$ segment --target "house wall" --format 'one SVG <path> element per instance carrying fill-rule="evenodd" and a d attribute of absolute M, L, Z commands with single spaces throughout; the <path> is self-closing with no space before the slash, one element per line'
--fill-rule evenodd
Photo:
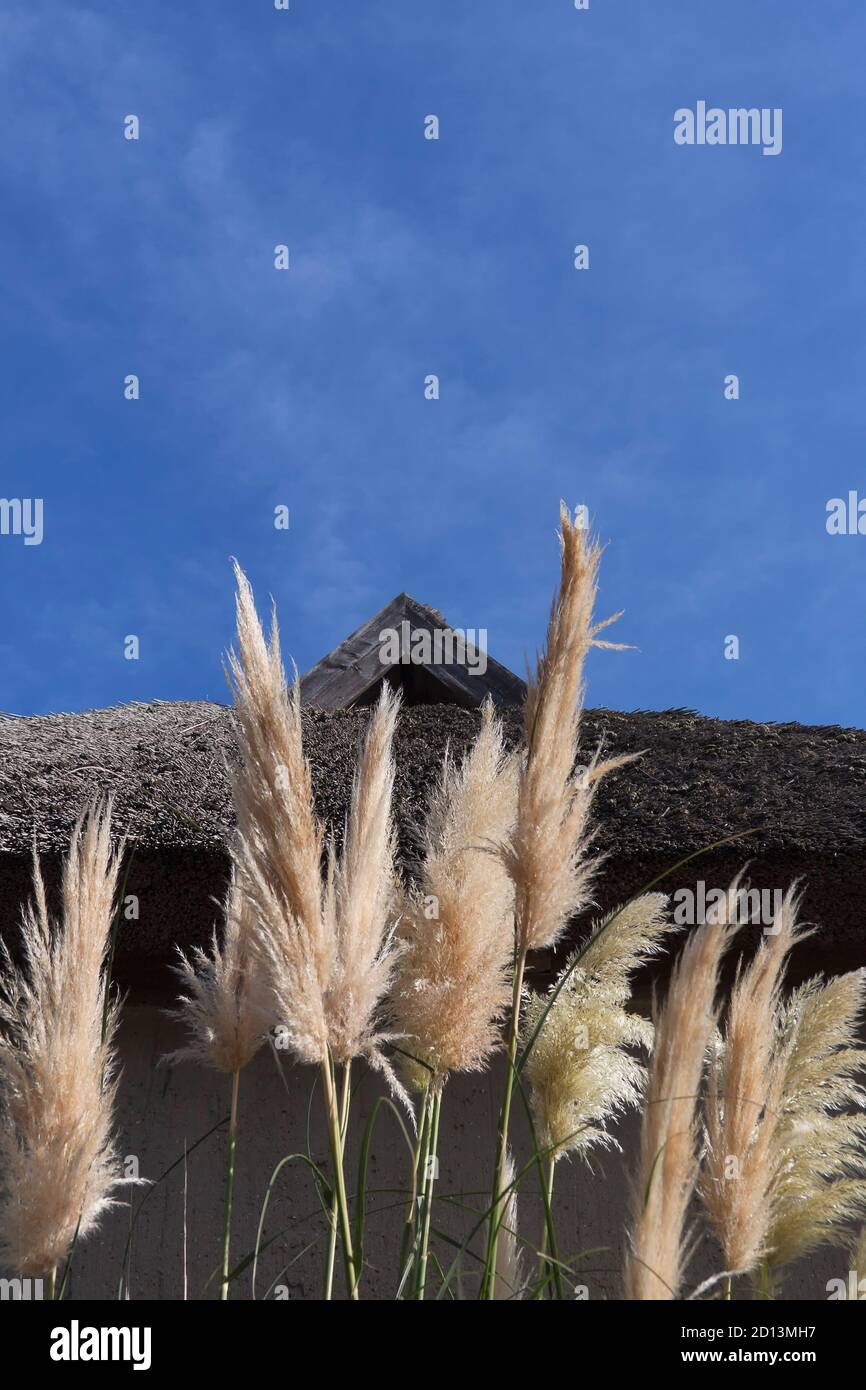
<path fill-rule="evenodd" d="M 152 1180 L 180 1158 L 173 1174 L 149 1191 L 132 1239 L 129 1289 L 133 1300 L 212 1297 L 221 1241 L 224 1168 L 224 1132 L 213 1137 L 189 1154 L 184 1174 L 183 1154 L 228 1111 L 228 1080 L 192 1064 L 164 1065 L 163 1056 L 183 1043 L 179 1027 L 154 1007 L 127 1007 L 121 1033 L 120 1148 L 125 1156 L 135 1156 L 142 1176 Z M 327 1144 L 320 1118 L 313 1071 L 287 1063 L 282 1080 L 271 1052 L 261 1052 L 241 1077 L 233 1252 L 237 1260 L 253 1249 L 262 1201 L 275 1166 L 287 1154 L 306 1152 L 308 1120 L 310 1151 L 316 1162 L 326 1164 Z M 561 1258 L 592 1251 L 576 1262 L 589 1300 L 619 1298 L 627 1196 L 627 1174 L 636 1153 L 636 1124 L 630 1121 L 618 1130 L 625 1151 L 600 1154 L 591 1173 L 577 1163 L 562 1161 L 557 1169 L 556 1206 Z M 498 1068 L 490 1076 L 464 1077 L 449 1083 L 443 1104 L 440 1180 L 434 1225 L 461 1239 L 474 1218 L 465 1208 L 483 1208 L 490 1176 L 501 1074 Z M 287 1164 L 275 1181 L 263 1238 L 273 1241 L 260 1257 L 255 1294 L 262 1299 L 275 1281 L 290 1299 L 314 1299 L 320 1295 L 323 1226 L 311 1175 L 302 1161 Z M 363 1293 L 365 1297 L 392 1298 L 408 1175 L 408 1152 L 404 1136 L 388 1107 L 380 1108 L 368 1174 L 369 1200 Z M 77 1253 L 70 1298 L 115 1298 L 130 1224 L 130 1209 L 118 1208 Z M 823 1299 L 829 1277 L 847 1277 L 848 1255 L 826 1251 L 792 1270 L 784 1294 L 795 1299 Z M 383 1088 L 380 1078 L 363 1071 L 354 1105 L 348 1185 L 354 1188 L 361 1121 Z M 532 1175 L 521 1186 L 519 1228 L 528 1241 L 536 1242 L 542 1218 Z M 689 1271 L 689 1288 L 720 1267 L 708 1241 L 703 1242 Z M 478 1287 L 469 1258 L 454 1291 L 470 1299 Z M 514 1133 L 517 1157 L 528 1155 L 525 1125 L 517 1113 Z M 236 1297 L 251 1297 L 250 1270 L 237 1282 Z M 440 1238 L 436 1250 L 443 1263 L 453 1257 L 453 1248 Z M 139 1204 L 148 1188 L 133 1189 L 132 1204 Z"/>

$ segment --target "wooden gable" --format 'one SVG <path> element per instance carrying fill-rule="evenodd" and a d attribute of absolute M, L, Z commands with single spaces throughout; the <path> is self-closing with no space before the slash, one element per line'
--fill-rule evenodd
<path fill-rule="evenodd" d="M 402 592 L 310 669 L 301 679 L 301 696 L 303 703 L 335 710 L 374 702 L 383 681 L 402 691 L 405 705 L 451 703 L 470 708 L 480 706 L 488 695 L 499 707 L 520 706 L 525 698 L 525 683 L 487 654 L 483 673 L 474 648 L 466 648 L 466 661 L 414 661 L 382 659 L 387 647 L 381 635 L 386 632 L 405 633 L 405 622 L 411 635 L 429 633 L 429 646 L 434 648 L 437 634 L 453 633 L 442 614 Z"/>

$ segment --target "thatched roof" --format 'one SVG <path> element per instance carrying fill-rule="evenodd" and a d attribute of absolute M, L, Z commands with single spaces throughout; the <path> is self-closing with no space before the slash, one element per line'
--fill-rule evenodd
<path fill-rule="evenodd" d="M 598 799 L 599 844 L 609 855 L 599 886 L 599 904 L 610 905 L 691 853 L 738 832 L 756 829 L 750 838 L 697 859 L 666 880 L 664 888 L 698 879 L 722 888 L 747 858 L 755 886 L 784 887 L 798 874 L 807 878 L 806 914 L 822 924 L 809 959 L 866 963 L 866 936 L 862 908 L 866 878 L 866 732 L 852 729 L 719 721 L 680 710 L 657 713 L 588 711 L 584 724 L 587 761 L 599 738 L 614 752 L 646 750 L 644 758 L 605 781 Z M 119 949 L 119 971 L 133 981 L 160 970 L 176 944 L 205 940 L 217 915 L 211 899 L 221 893 L 231 814 L 224 764 L 234 753 L 232 710 L 201 701 L 121 706 L 71 715 L 0 718 L 0 933 L 12 933 L 29 875 L 31 843 L 55 866 L 80 807 L 97 792 L 113 791 L 116 827 L 128 834 L 135 850 L 126 891 L 140 899 L 140 919 L 124 924 Z M 447 744 L 459 752 L 478 729 L 479 714 L 450 704 L 404 709 L 397 742 L 397 813 L 403 857 L 410 861 L 427 792 Z M 319 812 L 338 832 L 343 822 L 357 743 L 369 716 L 367 709 L 331 711 L 307 708 L 303 716 Z M 520 739 L 520 712 L 506 709 L 502 715 L 512 743 Z"/>

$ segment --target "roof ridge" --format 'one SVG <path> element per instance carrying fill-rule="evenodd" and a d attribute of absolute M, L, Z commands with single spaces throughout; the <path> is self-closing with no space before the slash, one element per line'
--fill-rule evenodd
<path fill-rule="evenodd" d="M 474 641 L 468 642 L 465 629 L 454 628 L 440 611 L 403 590 L 333 648 L 301 677 L 301 694 L 304 702 L 326 708 L 346 708 L 369 696 L 391 673 L 400 668 L 399 683 L 405 691 L 413 690 L 413 702 L 418 703 L 418 683 L 403 666 L 423 673 L 428 687 L 432 684 L 445 702 L 477 707 L 489 696 L 499 706 L 521 705 L 525 697 L 525 682 L 489 655 L 484 640 L 478 640 L 484 629 L 471 629 Z M 427 657 L 413 638 L 416 631 L 431 633 L 434 640 Z M 399 656 L 385 655 L 385 634 L 398 636 Z M 450 641 L 447 653 L 436 639 L 438 634 L 461 635 L 461 645 Z M 411 642 L 405 642 L 404 622 L 413 634 Z"/>

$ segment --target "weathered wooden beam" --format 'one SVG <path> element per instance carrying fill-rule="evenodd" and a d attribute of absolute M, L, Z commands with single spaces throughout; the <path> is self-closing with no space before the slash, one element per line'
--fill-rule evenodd
<path fill-rule="evenodd" d="M 449 646 L 448 635 L 456 633 L 440 613 L 402 592 L 351 634 L 301 678 L 301 695 L 303 703 L 325 709 L 346 709 L 355 704 L 387 678 L 394 684 L 405 684 L 401 676 L 402 660 L 388 659 L 383 633 L 402 634 L 409 639 L 401 644 L 407 652 L 417 638 L 427 636 L 430 648 Z M 521 706 L 525 696 L 525 682 L 470 642 L 465 646 L 466 660 L 412 660 L 426 675 L 428 692 L 440 687 L 442 702 L 457 703 L 469 708 L 479 707 L 488 696 L 499 707 Z"/>

